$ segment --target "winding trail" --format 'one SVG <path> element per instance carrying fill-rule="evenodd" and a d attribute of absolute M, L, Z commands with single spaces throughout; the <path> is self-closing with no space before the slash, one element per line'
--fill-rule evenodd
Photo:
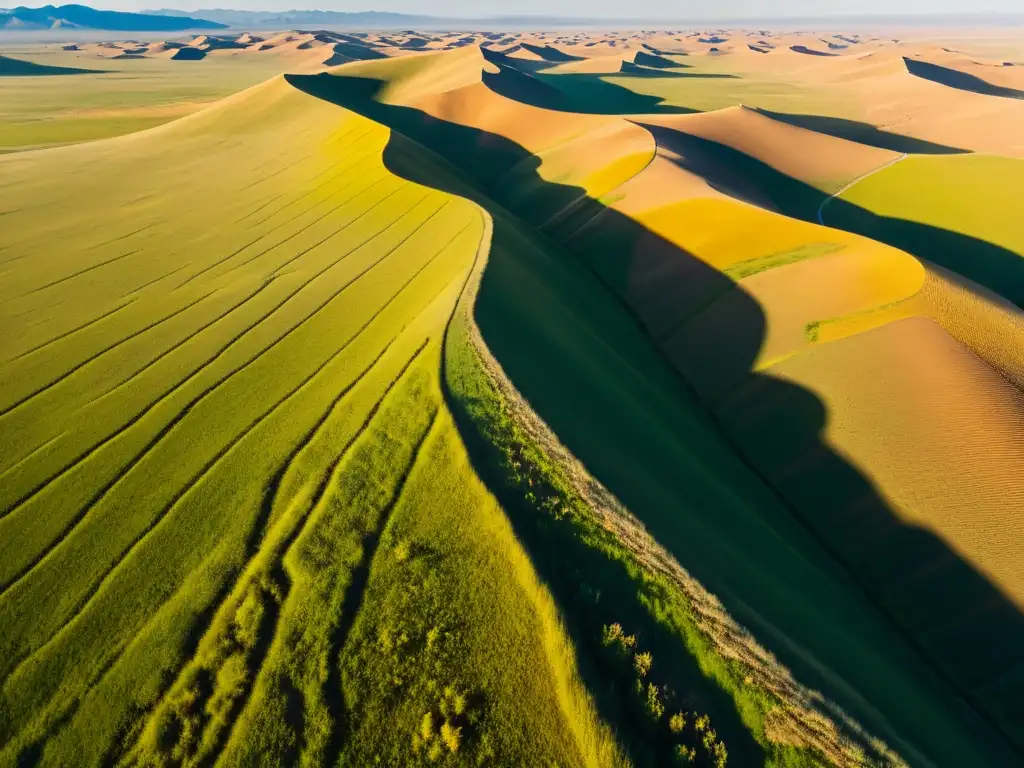
<path fill-rule="evenodd" d="M 865 179 L 886 169 L 894 165 L 908 157 L 908 153 L 901 153 L 899 156 L 880 166 L 857 177 L 846 184 L 834 193 L 825 198 L 820 204 L 816 212 L 816 219 L 818 224 L 822 226 L 826 226 L 823 219 L 824 208 L 834 199 L 840 196 L 857 184 Z"/>

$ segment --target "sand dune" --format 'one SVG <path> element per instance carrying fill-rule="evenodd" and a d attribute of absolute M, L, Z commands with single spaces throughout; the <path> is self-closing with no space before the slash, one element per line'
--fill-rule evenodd
<path fill-rule="evenodd" d="M 1024 99 L 1024 91 L 995 85 L 974 74 L 942 66 L 919 59 L 904 57 L 904 62 L 909 73 L 917 77 L 952 88 L 982 95 L 1014 99 Z"/>
<path fill-rule="evenodd" d="M 848 182 L 896 159 L 897 153 L 834 137 L 781 122 L 757 111 L 740 106 L 702 114 L 675 116 L 650 116 L 642 118 L 644 122 L 665 127 L 731 147 L 772 167 L 788 176 L 799 180 L 828 193 L 835 192 Z"/>

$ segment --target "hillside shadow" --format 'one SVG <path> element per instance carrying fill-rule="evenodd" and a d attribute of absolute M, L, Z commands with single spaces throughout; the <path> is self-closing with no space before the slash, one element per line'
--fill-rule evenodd
<path fill-rule="evenodd" d="M 678 71 L 674 68 L 654 68 L 648 65 L 642 65 L 623 60 L 620 65 L 620 73 L 630 76 L 648 78 L 658 78 L 681 79 L 685 80 L 694 79 L 702 80 L 707 79 L 715 80 L 728 79 L 742 79 L 737 75 L 728 73 L 688 72 Z"/>
<path fill-rule="evenodd" d="M 907 57 L 902 57 L 909 73 L 913 75 L 932 82 L 952 88 L 978 94 L 1013 99 L 1024 99 L 1024 91 L 992 84 L 979 77 L 950 68 L 928 62 Z"/>
<path fill-rule="evenodd" d="M 878 699 L 887 684 L 862 665 L 857 638 L 862 629 L 846 612 L 877 613 L 895 633 L 887 650 L 897 664 L 924 665 L 917 674 L 953 690 L 946 703 L 979 739 L 976 765 L 1005 765 L 1010 754 L 1020 757 L 1024 738 L 1016 712 L 1019 691 L 1011 686 L 1004 699 L 980 693 L 1016 660 L 1024 641 L 1024 617 L 988 580 L 932 533 L 903 523 L 864 475 L 830 448 L 824 437 L 829 412 L 810 391 L 752 370 L 765 334 L 765 314 L 753 296 L 704 262 L 572 186 L 545 181 L 535 172 L 541 162 L 524 148 L 499 135 L 438 119 L 415 109 L 376 102 L 377 81 L 324 75 L 285 76 L 299 90 L 358 112 L 394 129 L 384 159 L 390 170 L 412 181 L 476 200 L 494 219 L 494 236 L 474 313 L 485 342 L 531 407 L 599 480 L 639 517 L 652 536 L 716 594 L 800 680 L 821 690 L 874 729 L 890 727 L 930 753 L 937 764 L 949 764 L 949 756 L 935 752 L 935 734 L 896 701 Z M 725 693 L 703 676 L 677 636 L 649 616 L 622 565 L 597 556 L 568 530 L 516 497 L 491 446 L 458 399 L 445 392 L 478 472 L 505 507 L 540 576 L 548 583 L 580 654 L 580 670 L 602 713 L 635 757 L 654 759 L 646 732 L 630 719 L 621 687 L 608 678 L 595 645 L 595 627 L 612 620 L 634 621 L 645 644 L 668 662 L 673 682 L 711 712 L 740 766 L 765 760 Z M 662 368 L 641 369 L 635 340 L 613 317 L 630 318 L 658 348 L 659 332 L 645 320 L 646 307 L 628 303 L 624 295 L 637 274 L 656 272 L 676 325 L 696 316 L 712 300 L 728 297 L 731 307 L 726 323 L 702 326 L 703 336 L 681 357 L 662 348 L 678 375 L 669 387 L 681 410 L 700 400 L 691 415 L 695 441 L 714 434 L 741 459 L 732 477 L 737 495 L 757 476 L 775 495 L 758 508 L 759 526 L 732 513 L 710 475 L 727 471 L 706 455 L 718 450 L 709 444 L 675 445 L 687 461 L 673 463 L 660 432 L 684 423 L 668 412 L 658 414 L 671 425 L 648 426 L 634 401 L 640 375 L 662 380 Z M 558 262 L 544 283 L 523 282 L 515 261 L 531 242 L 513 226 L 516 217 L 539 229 L 554 209 L 572 212 L 536 237 L 563 242 L 579 261 Z M 819 193 L 764 167 L 757 172 L 785 187 L 766 193 L 780 208 L 809 205 Z M 435 152 L 464 174 L 464 182 L 408 160 L 402 135 Z M 498 180 L 515 165 L 518 174 L 532 165 L 538 194 L 513 204 Z M 594 612 L 580 593 L 584 581 L 612 598 Z M 865 552 L 881 551 L 884 569 L 859 560 Z M 706 548 L 738 558 L 709 563 Z M 609 290 L 590 293 L 579 286 L 595 279 Z M 674 488 L 668 507 L 652 486 Z M 729 409 L 717 413 L 708 405 L 729 395 Z M 528 307 L 547 307 L 543 322 L 530 317 Z M 734 576 L 734 570 L 753 570 L 772 579 Z M 718 181 L 724 186 L 742 182 L 742 172 Z M 849 605 L 834 605 L 836 594 L 849 595 Z M 595 373 L 617 394 L 609 399 Z M 792 592 L 780 589 L 772 580 L 788 581 Z"/>
<path fill-rule="evenodd" d="M 836 57 L 838 54 L 813 49 L 803 45 L 791 45 L 790 50 L 794 52 L 810 56 L 825 57 Z"/>
<path fill-rule="evenodd" d="M 27 77 L 95 74 L 104 74 L 109 70 L 99 70 L 45 65 L 0 55 L 0 77 Z"/>
<path fill-rule="evenodd" d="M 564 63 L 578 61 L 582 60 L 583 57 L 571 55 L 555 47 L 548 45 L 541 46 L 525 42 L 520 44 L 523 49 L 536 55 L 545 62 L 554 63 Z"/>
<path fill-rule="evenodd" d="M 827 225 L 860 234 L 893 246 L 966 277 L 1024 309 L 1024 257 L 1001 246 L 962 233 L 898 218 L 879 215 L 840 198 L 830 198 L 822 215 Z M 676 130 L 638 122 L 653 134 L 660 145 L 675 152 L 680 166 L 705 178 L 711 186 L 733 197 L 798 218 L 813 222 L 819 207 L 828 197 L 823 192 L 779 172 L 773 168 L 729 147 Z"/>
<path fill-rule="evenodd" d="M 759 112 L 776 120 L 821 133 L 875 147 L 908 154 L 968 154 L 969 150 L 944 145 L 881 130 L 870 124 L 841 118 L 815 115 L 783 113 L 757 108 Z"/>
<path fill-rule="evenodd" d="M 683 69 L 692 68 L 692 65 L 681 63 L 668 58 L 660 54 L 654 53 L 647 53 L 643 51 L 638 51 L 634 57 L 634 63 L 640 65 L 653 68 L 660 69 L 678 70 Z"/>
<path fill-rule="evenodd" d="M 588 114 L 619 115 L 646 114 L 691 114 L 697 110 L 665 104 L 663 98 L 638 93 L 630 89 L 607 81 L 607 76 L 629 77 L 629 74 L 615 73 L 571 73 L 547 75 L 542 72 L 509 64 L 498 55 L 485 53 L 485 58 L 498 68 L 497 72 L 483 72 L 483 81 L 493 91 L 529 105 L 552 110 Z"/>

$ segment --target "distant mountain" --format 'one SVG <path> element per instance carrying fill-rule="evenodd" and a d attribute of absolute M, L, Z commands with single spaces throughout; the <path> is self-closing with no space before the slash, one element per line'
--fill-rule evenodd
<path fill-rule="evenodd" d="M 85 6 L 72 4 L 60 6 L 49 5 L 39 8 L 18 7 L 0 11 L 0 29 L 11 30 L 26 29 L 79 28 L 118 31 L 180 31 L 194 29 L 223 29 L 225 24 L 189 16 L 182 13 L 166 14 L 132 13 L 98 10 Z"/>
<path fill-rule="evenodd" d="M 434 16 L 371 11 L 357 12 L 324 11 L 316 10 L 294 10 L 267 12 L 226 9 L 203 9 L 192 12 L 205 19 L 209 19 L 231 27 L 278 27 L 312 27 L 335 26 L 374 29 L 394 29 L 427 25 L 435 25 L 440 21 L 448 21 Z M 186 12 L 173 9 L 160 9 L 146 12 L 166 16 L 185 16 Z"/>

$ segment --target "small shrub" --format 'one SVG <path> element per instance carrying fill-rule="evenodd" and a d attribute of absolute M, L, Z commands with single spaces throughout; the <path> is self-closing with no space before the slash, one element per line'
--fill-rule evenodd
<path fill-rule="evenodd" d="M 717 736 L 713 729 L 708 728 L 703 735 L 702 742 L 704 747 L 709 753 L 713 752 Z"/>
<path fill-rule="evenodd" d="M 615 649 L 619 654 L 626 654 L 631 653 L 636 646 L 637 641 L 635 636 L 625 634 L 620 624 L 616 623 L 610 625 L 606 625 L 603 629 L 602 641 L 605 646 Z"/>
<path fill-rule="evenodd" d="M 441 727 L 441 737 L 445 744 L 452 753 L 457 752 L 461 743 L 462 733 L 461 727 L 455 726 L 450 723 L 446 720 Z"/>
<path fill-rule="evenodd" d="M 653 683 L 649 683 L 646 689 L 646 706 L 648 711 L 652 718 L 656 720 L 660 719 L 664 712 L 664 707 L 659 689 Z"/>
<path fill-rule="evenodd" d="M 694 750 L 684 745 L 676 745 L 674 752 L 675 762 L 679 765 L 688 766 L 694 764 L 696 758 L 696 754 Z"/>
<path fill-rule="evenodd" d="M 396 559 L 399 563 L 403 563 L 409 558 L 411 551 L 409 543 L 404 540 L 400 540 L 395 546 L 393 552 Z"/>
<path fill-rule="evenodd" d="M 430 742 L 434 735 L 434 719 L 432 713 L 428 712 L 423 717 L 421 721 L 420 734 L 424 742 Z"/>
<path fill-rule="evenodd" d="M 440 637 L 440 629 L 436 627 L 432 627 L 426 634 L 426 644 L 428 649 L 432 649 Z"/>
<path fill-rule="evenodd" d="M 617 623 L 604 626 L 603 631 L 603 644 L 606 646 L 611 646 L 618 643 L 618 642 L 623 635 L 623 631 L 621 625 Z"/>
<path fill-rule="evenodd" d="M 669 721 L 669 727 L 672 732 L 676 734 L 681 733 L 684 729 L 686 725 L 686 719 L 683 713 L 680 712 L 673 715 L 672 716 Z"/>
<path fill-rule="evenodd" d="M 651 669 L 652 663 L 652 655 L 648 652 L 635 654 L 633 661 L 637 674 L 641 677 L 645 677 Z"/>
<path fill-rule="evenodd" d="M 720 741 L 714 745 L 713 756 L 716 768 L 726 768 L 728 756 L 727 750 L 725 744 Z"/>
<path fill-rule="evenodd" d="M 458 716 L 465 713 L 467 705 L 467 701 L 465 695 L 458 693 L 452 698 L 452 707 L 455 715 Z"/>
<path fill-rule="evenodd" d="M 696 717 L 694 724 L 696 731 L 700 732 L 706 730 L 710 725 L 710 718 L 706 715 L 701 715 Z"/>
<path fill-rule="evenodd" d="M 264 608 L 257 589 L 251 588 L 245 598 L 239 606 L 233 618 L 233 634 L 240 645 L 245 648 L 253 648 L 257 643 L 259 628 L 263 618 Z"/>
<path fill-rule="evenodd" d="M 434 742 L 427 752 L 428 759 L 432 762 L 438 762 L 443 755 L 443 749 L 440 742 Z"/>

